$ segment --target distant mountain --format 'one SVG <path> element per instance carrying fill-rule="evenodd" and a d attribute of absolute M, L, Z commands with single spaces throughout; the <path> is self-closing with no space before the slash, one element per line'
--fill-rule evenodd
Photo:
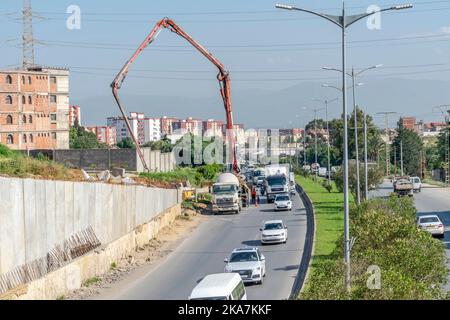
<path fill-rule="evenodd" d="M 283 90 L 271 92 L 259 90 L 239 91 L 234 91 L 232 99 L 235 123 L 245 123 L 246 128 L 273 128 L 294 127 L 302 125 L 304 116 L 309 120 L 313 118 L 312 111 L 302 111 L 302 107 L 312 108 L 322 106 L 311 98 L 333 98 L 341 94 L 337 90 L 322 88 L 321 83 L 313 82 L 303 82 Z M 376 79 L 372 78 L 364 82 L 364 86 L 357 88 L 357 103 L 365 108 L 371 115 L 385 111 L 398 111 L 398 116 L 392 118 L 392 125 L 400 115 L 410 115 L 426 121 L 440 118 L 440 114 L 432 114 L 432 106 L 450 103 L 450 81 L 419 80 L 401 79 Z M 206 119 L 225 119 L 222 101 L 219 96 L 193 98 L 170 96 L 160 96 L 131 95 L 122 97 L 127 112 L 136 111 L 144 112 L 148 117 L 171 116 L 183 118 L 190 116 Z M 120 114 L 112 96 L 100 96 L 84 99 L 79 99 L 72 97 L 71 104 L 82 105 L 82 121 L 84 125 L 105 124 L 107 116 L 115 116 Z M 330 117 L 336 117 L 340 115 L 342 110 L 341 104 L 334 103 L 329 106 Z M 352 107 L 351 90 L 349 92 L 349 111 Z M 379 124 L 383 123 L 382 118 L 378 117 L 375 122 Z M 318 116 L 324 117 L 322 113 Z"/>

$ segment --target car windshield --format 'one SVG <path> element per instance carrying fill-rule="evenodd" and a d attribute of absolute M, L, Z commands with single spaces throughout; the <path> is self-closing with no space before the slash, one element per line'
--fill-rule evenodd
<path fill-rule="evenodd" d="M 233 263 L 237 262 L 241 262 L 258 261 L 258 258 L 256 252 L 236 252 L 231 255 L 230 262 Z"/>
<path fill-rule="evenodd" d="M 217 185 L 213 186 L 213 193 L 215 194 L 232 193 L 236 191 L 236 186 L 234 185 Z"/>
<path fill-rule="evenodd" d="M 282 185 L 286 184 L 286 178 L 282 177 L 276 177 L 272 178 L 268 178 L 267 180 L 269 185 Z"/>
<path fill-rule="evenodd" d="M 276 201 L 288 201 L 290 200 L 288 196 L 277 196 L 276 199 Z"/>
<path fill-rule="evenodd" d="M 426 218 L 421 218 L 420 221 L 420 223 L 430 223 L 439 222 L 439 219 L 436 217 L 424 217 Z"/>
<path fill-rule="evenodd" d="M 280 223 L 267 223 L 269 224 L 265 224 L 264 229 L 265 230 L 279 230 L 283 229 L 283 225 Z"/>

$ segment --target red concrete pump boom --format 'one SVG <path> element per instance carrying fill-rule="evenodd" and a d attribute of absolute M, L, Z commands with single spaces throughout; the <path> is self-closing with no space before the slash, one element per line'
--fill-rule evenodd
<path fill-rule="evenodd" d="M 231 89 L 229 73 L 220 61 L 215 58 L 210 52 L 196 41 L 188 34 L 181 29 L 174 21 L 166 17 L 158 22 L 133 55 L 122 68 L 114 80 L 111 85 L 113 94 L 115 99 L 124 118 L 130 134 L 136 145 L 137 150 L 142 162 L 144 169 L 148 171 L 148 167 L 141 149 L 132 129 L 127 116 L 120 100 L 118 93 L 129 71 L 130 67 L 142 51 L 155 40 L 162 28 L 166 28 L 187 40 L 195 48 L 218 68 L 219 72 L 217 76 L 220 87 L 220 91 L 223 101 L 226 113 L 227 128 L 231 152 L 233 169 L 237 173 L 239 170 L 236 153 L 231 99 Z"/>

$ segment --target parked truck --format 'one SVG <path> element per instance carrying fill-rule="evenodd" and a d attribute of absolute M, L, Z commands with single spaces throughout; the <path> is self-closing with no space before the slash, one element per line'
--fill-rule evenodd
<path fill-rule="evenodd" d="M 249 189 L 244 181 L 240 179 L 235 175 L 231 173 L 222 173 L 218 178 L 217 182 L 213 185 L 212 190 L 213 199 L 212 200 L 212 210 L 213 214 L 219 213 L 232 212 L 237 214 L 241 211 L 243 207 L 247 206 L 249 201 Z"/>
<path fill-rule="evenodd" d="M 290 169 L 288 164 L 281 164 L 277 165 L 270 165 L 265 167 L 265 171 L 266 179 L 264 185 L 265 192 L 269 203 L 273 203 L 277 194 L 286 193 L 290 193 L 291 190 L 290 185 Z"/>
<path fill-rule="evenodd" d="M 414 188 L 414 186 L 409 177 L 396 177 L 393 183 L 394 191 L 397 195 L 402 196 L 413 196 Z"/>

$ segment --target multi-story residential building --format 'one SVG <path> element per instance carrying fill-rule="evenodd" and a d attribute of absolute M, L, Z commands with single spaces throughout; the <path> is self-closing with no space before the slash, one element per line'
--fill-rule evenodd
<path fill-rule="evenodd" d="M 148 142 L 161 140 L 162 136 L 161 119 L 157 118 L 146 118 L 143 113 L 131 112 L 129 117 L 128 117 L 133 133 L 137 139 L 140 145 L 144 144 Z M 107 119 L 107 125 L 111 127 L 115 127 L 116 133 L 116 141 L 119 142 L 123 140 L 128 137 L 131 137 L 127 128 L 126 123 L 123 117 L 111 117 Z"/>
<path fill-rule="evenodd" d="M 20 150 L 43 149 L 69 149 L 69 70 L 49 67 L 34 67 L 26 70 L 6 70 L 0 71 L 0 142 L 13 149 Z"/>
<path fill-rule="evenodd" d="M 146 142 L 153 141 L 157 141 L 162 139 L 161 120 L 160 118 L 145 118 L 144 121 L 144 128 L 145 140 Z"/>
<path fill-rule="evenodd" d="M 197 119 L 195 119 L 191 117 L 188 118 L 177 122 L 173 122 L 173 129 L 177 131 L 177 133 L 182 134 L 191 133 L 198 136 L 202 136 L 203 126 L 203 120 Z"/>
<path fill-rule="evenodd" d="M 78 123 L 78 125 L 81 125 L 81 107 L 79 106 L 70 106 L 69 111 L 69 124 L 71 127 L 75 126 L 76 123 Z"/>
<path fill-rule="evenodd" d="M 180 121 L 179 119 L 167 117 L 165 115 L 164 117 L 160 119 L 161 125 L 161 134 L 163 137 L 167 135 L 172 135 L 174 130 L 174 125 L 177 126 L 177 125 Z"/>
<path fill-rule="evenodd" d="M 403 128 L 411 130 L 415 130 L 416 128 L 416 118 L 414 117 L 401 117 L 398 124 L 400 128 Z"/>
<path fill-rule="evenodd" d="M 207 137 L 222 136 L 223 134 L 223 125 L 224 125 L 223 121 L 218 121 L 211 119 L 208 120 L 203 122 L 203 131 L 205 136 Z"/>
<path fill-rule="evenodd" d="M 145 137 L 144 120 L 145 116 L 143 113 L 131 112 L 128 118 L 133 134 L 137 139 L 139 144 L 145 144 Z M 107 126 L 116 128 L 116 141 L 119 142 L 131 136 L 129 132 L 124 117 L 108 117 L 107 120 Z"/>
<path fill-rule="evenodd" d="M 93 133 L 97 136 L 97 140 L 101 143 L 107 144 L 109 146 L 115 146 L 117 143 L 117 138 L 116 127 L 104 126 L 97 126 L 93 127 L 85 127 L 85 130 Z"/>

